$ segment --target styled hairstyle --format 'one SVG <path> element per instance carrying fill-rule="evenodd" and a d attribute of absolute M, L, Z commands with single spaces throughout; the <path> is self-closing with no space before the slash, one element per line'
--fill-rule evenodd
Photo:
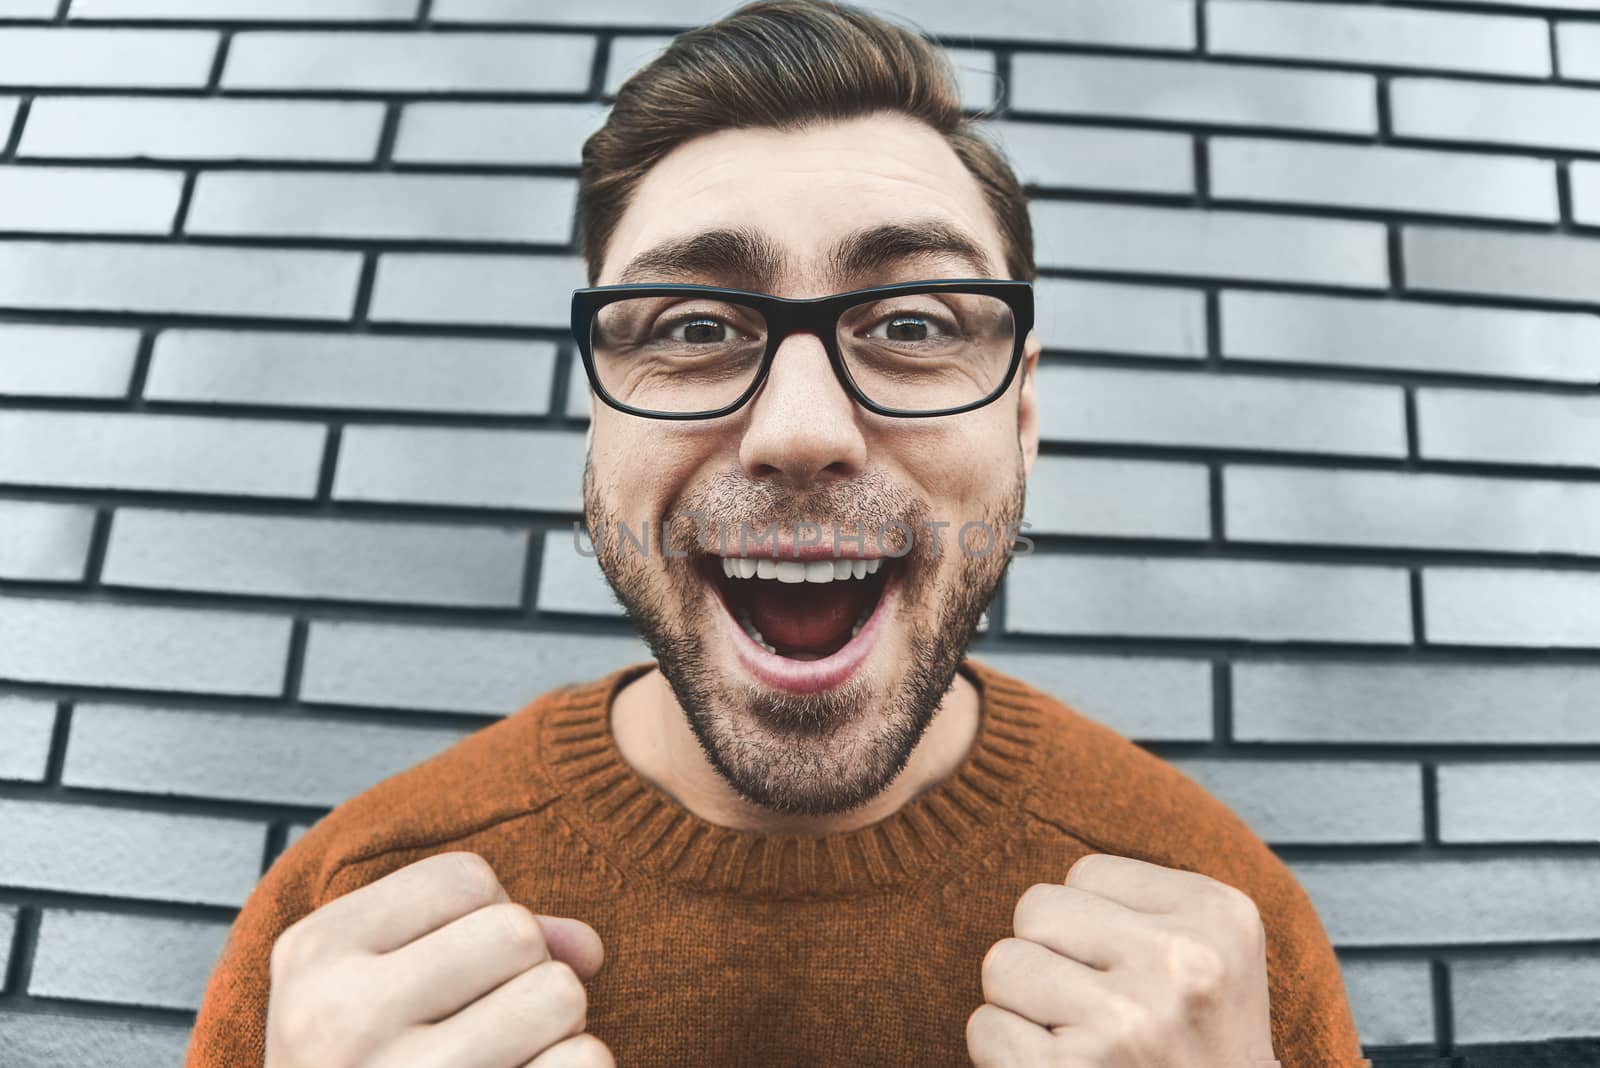
<path fill-rule="evenodd" d="M 580 236 L 591 285 L 596 283 L 608 245 L 639 181 L 671 150 L 694 137 L 726 129 L 756 127 L 795 130 L 822 121 L 854 118 L 888 110 L 920 120 L 943 136 L 978 183 L 999 227 L 1010 277 L 1032 281 L 1036 277 L 1032 232 L 1022 186 L 1003 156 L 963 113 L 954 72 L 944 52 L 917 33 L 853 7 L 824 0 L 757 0 L 722 19 L 678 35 L 664 53 L 629 78 L 620 88 L 608 119 L 584 144 L 580 172 Z"/>

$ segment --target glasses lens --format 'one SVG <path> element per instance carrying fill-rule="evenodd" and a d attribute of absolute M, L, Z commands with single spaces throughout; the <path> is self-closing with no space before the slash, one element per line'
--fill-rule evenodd
<path fill-rule="evenodd" d="M 995 296 L 949 291 L 898 296 L 870 301 L 851 307 L 839 319 L 837 336 L 846 369 L 862 393 L 882 408 L 926 412 L 966 406 L 990 398 L 997 392 L 1011 364 L 1017 330 L 1009 304 Z"/>
<path fill-rule="evenodd" d="M 680 414 L 714 411 L 734 402 L 750 386 L 760 368 L 768 330 L 763 315 L 748 306 L 692 294 L 623 299 L 603 306 L 594 317 L 591 342 L 596 374 L 603 389 L 618 402 L 641 411 Z"/>

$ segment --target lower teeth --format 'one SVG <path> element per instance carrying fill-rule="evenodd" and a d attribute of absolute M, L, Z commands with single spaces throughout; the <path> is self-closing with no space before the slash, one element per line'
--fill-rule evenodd
<path fill-rule="evenodd" d="M 767 642 L 751 620 L 747 611 L 741 609 L 737 616 L 738 621 L 748 636 L 766 651 L 775 655 L 779 655 L 773 645 Z M 850 636 L 852 640 L 857 636 L 876 607 L 875 602 L 863 610 L 861 615 L 850 630 Z"/>

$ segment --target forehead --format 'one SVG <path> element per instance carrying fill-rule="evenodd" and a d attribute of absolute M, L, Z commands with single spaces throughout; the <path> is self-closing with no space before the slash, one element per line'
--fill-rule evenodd
<path fill-rule="evenodd" d="M 639 183 L 609 245 L 599 282 L 702 281 L 804 296 L 904 277 L 1003 276 L 1005 259 L 999 233 L 978 184 L 943 137 L 924 123 L 887 113 L 784 131 L 762 128 L 723 130 L 683 143 L 656 164 Z"/>

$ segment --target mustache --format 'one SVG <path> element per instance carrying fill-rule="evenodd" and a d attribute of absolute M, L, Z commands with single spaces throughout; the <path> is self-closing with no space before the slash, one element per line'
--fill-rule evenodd
<path fill-rule="evenodd" d="M 841 537 L 861 531 L 919 530 L 932 509 L 882 472 L 870 472 L 805 490 L 794 490 L 770 481 L 752 479 L 738 472 L 723 472 L 680 498 L 666 525 L 668 543 L 677 551 L 713 551 L 720 532 L 731 536 L 740 531 L 763 532 L 772 528 L 791 536 L 810 525 L 821 529 L 825 539 L 837 531 Z"/>

